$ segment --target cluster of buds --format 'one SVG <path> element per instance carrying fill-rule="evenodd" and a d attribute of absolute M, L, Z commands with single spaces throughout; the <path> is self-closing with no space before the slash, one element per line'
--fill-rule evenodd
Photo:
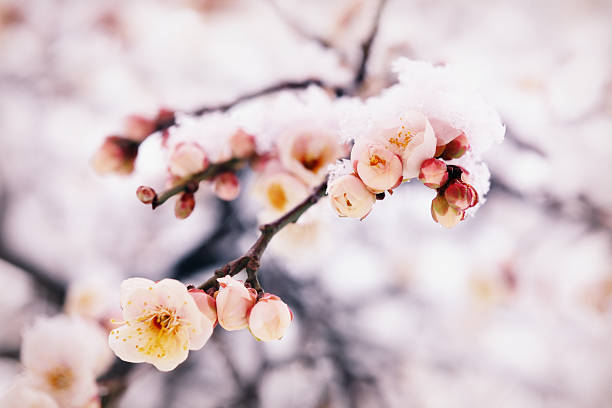
<path fill-rule="evenodd" d="M 287 305 L 277 296 L 266 293 L 259 297 L 254 289 L 248 288 L 239 280 L 227 276 L 218 279 L 219 289 L 211 295 L 200 289 L 189 289 L 179 281 L 168 279 L 156 282 L 141 278 L 130 278 L 121 284 L 121 305 L 124 319 L 121 326 L 111 331 L 109 337 L 109 345 L 118 357 L 127 362 L 146 362 L 152 364 L 161 371 L 170 371 L 187 358 L 189 350 L 200 350 L 210 337 L 217 323 L 226 330 L 231 331 L 248 328 L 255 338 L 262 341 L 281 340 L 292 319 L 292 315 Z"/>
<path fill-rule="evenodd" d="M 196 142 L 184 142 L 176 144 L 171 150 L 168 163 L 169 184 L 170 188 L 180 185 L 184 187 L 182 192 L 178 195 L 175 205 L 175 216 L 180 219 L 187 218 L 193 211 L 195 207 L 195 198 L 194 194 L 199 188 L 199 176 L 212 166 L 236 159 L 243 160 L 254 158 L 256 151 L 255 140 L 253 136 L 239 129 L 233 133 L 228 142 L 227 151 L 218 163 L 211 163 L 207 154 L 203 147 Z M 231 201 L 237 198 L 240 192 L 240 182 L 234 171 L 229 170 L 215 172 L 209 180 L 214 194 L 220 199 L 226 201 Z M 150 186 L 139 186 L 136 192 L 138 199 L 145 204 L 157 205 L 157 192 Z"/>
<path fill-rule="evenodd" d="M 470 184 L 470 176 L 467 170 L 457 165 L 447 165 L 442 159 L 448 160 L 461 157 L 470 148 L 464 133 L 445 145 L 437 148 L 436 158 L 427 159 L 421 165 L 419 180 L 426 186 L 436 190 L 437 194 L 431 205 L 431 213 L 434 220 L 445 227 L 452 228 L 465 218 L 465 211 L 479 203 L 478 191 Z"/>
<path fill-rule="evenodd" d="M 122 175 L 132 174 L 134 166 L 140 144 L 151 134 L 158 130 L 168 128 L 175 121 L 174 112 L 166 109 L 160 109 L 154 118 L 148 118 L 138 115 L 130 115 L 125 120 L 123 132 L 121 135 L 112 135 L 107 137 L 102 145 L 95 154 L 92 160 L 92 167 L 100 174 L 114 173 Z"/>

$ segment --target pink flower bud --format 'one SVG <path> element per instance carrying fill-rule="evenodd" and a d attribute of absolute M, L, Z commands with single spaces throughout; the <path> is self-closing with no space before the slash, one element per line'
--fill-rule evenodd
<path fill-rule="evenodd" d="M 157 195 L 154 189 L 148 186 L 139 186 L 136 193 L 139 200 L 145 204 L 149 204 L 153 202 Z"/>
<path fill-rule="evenodd" d="M 229 144 L 232 157 L 239 158 L 246 158 L 251 157 L 255 153 L 255 149 L 256 145 L 254 136 L 247 133 L 240 129 L 239 129 L 230 137 Z"/>
<path fill-rule="evenodd" d="M 216 293 L 215 297 L 217 309 L 217 315 L 219 323 L 223 328 L 230 331 L 242 329 L 248 327 L 248 316 L 255 303 L 257 296 L 255 289 L 247 289 L 242 282 L 237 280 L 230 276 L 221 278 L 217 278 L 220 288 Z"/>
<path fill-rule="evenodd" d="M 355 171 L 362 181 L 372 192 L 377 193 L 397 187 L 401 183 L 403 167 L 400 158 L 380 143 L 357 142 L 353 147 L 351 154 L 351 160 Z"/>
<path fill-rule="evenodd" d="M 175 115 L 174 111 L 164 108 L 160 108 L 155 118 L 154 122 L 157 127 L 164 128 L 170 125 L 175 123 Z"/>
<path fill-rule="evenodd" d="M 168 168 L 171 174 L 181 178 L 185 178 L 205 170 L 208 166 L 208 160 L 204 151 L 200 145 L 194 142 L 188 143 L 180 143 L 175 146 L 170 156 Z"/>
<path fill-rule="evenodd" d="M 474 196 L 475 190 L 468 185 L 458 180 L 454 180 L 449 184 L 444 193 L 444 196 L 449 205 L 458 209 L 464 210 L 472 206 L 476 201 Z"/>
<path fill-rule="evenodd" d="M 152 133 L 155 131 L 155 125 L 154 121 L 138 115 L 129 115 L 125 120 L 125 136 L 129 139 L 137 142 L 141 142 Z"/>
<path fill-rule="evenodd" d="M 108 136 L 95 154 L 92 160 L 92 165 L 95 171 L 100 174 L 104 174 L 112 172 L 119 174 L 130 174 L 134 168 L 134 163 L 138 153 L 138 143 L 132 140 L 117 136 Z"/>
<path fill-rule="evenodd" d="M 451 228 L 458 224 L 464 217 L 464 212 L 460 209 L 450 206 L 442 194 L 435 197 L 432 202 L 431 209 L 432 218 L 438 223 L 447 228 Z"/>
<path fill-rule="evenodd" d="M 215 299 L 204 291 L 199 289 L 191 289 L 188 291 L 193 298 L 200 311 L 213 323 L 213 326 L 216 326 L 217 322 L 217 312 L 216 303 Z"/>
<path fill-rule="evenodd" d="M 442 160 L 431 158 L 424 161 L 421 165 L 419 176 L 419 180 L 426 186 L 435 189 L 439 188 L 445 184 L 448 180 L 448 174 L 446 165 Z"/>
<path fill-rule="evenodd" d="M 213 182 L 213 190 L 215 194 L 221 199 L 227 201 L 231 201 L 237 198 L 240 192 L 240 185 L 238 177 L 234 173 L 230 172 L 226 172 L 220 174 L 216 176 Z"/>
<path fill-rule="evenodd" d="M 266 293 L 255 305 L 251 310 L 248 320 L 249 330 L 258 340 L 265 341 L 278 340 L 282 338 L 293 317 L 291 312 L 287 305 L 277 296 L 272 294 Z"/>
<path fill-rule="evenodd" d="M 180 195 L 176 202 L 175 207 L 175 216 L 180 219 L 184 219 L 188 217 L 192 212 L 195 206 L 195 199 L 193 193 L 184 192 Z"/>
<path fill-rule="evenodd" d="M 369 191 L 363 182 L 354 174 L 350 174 L 339 177 L 330 184 L 328 192 L 330 199 L 330 203 L 339 216 L 357 218 L 363 219 L 368 215 L 376 199 L 375 195 Z"/>
<path fill-rule="evenodd" d="M 467 138 L 463 132 L 462 134 L 457 137 L 451 141 L 447 144 L 442 155 L 442 159 L 449 160 L 459 158 L 463 156 L 470 147 L 469 142 Z"/>

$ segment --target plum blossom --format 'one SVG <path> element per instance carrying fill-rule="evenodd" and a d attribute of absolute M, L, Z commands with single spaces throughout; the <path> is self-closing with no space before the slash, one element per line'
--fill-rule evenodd
<path fill-rule="evenodd" d="M 254 194 L 263 205 L 264 210 L 260 216 L 261 221 L 265 222 L 274 219 L 292 209 L 300 202 L 308 196 L 309 191 L 306 185 L 297 178 L 286 172 L 273 170 L 267 171 L 259 177 L 254 186 Z"/>
<path fill-rule="evenodd" d="M 355 172 L 369 189 L 376 193 L 395 188 L 402 182 L 402 164 L 398 156 L 381 144 L 374 143 L 358 142 L 353 147 L 351 154 L 351 158 Z"/>
<path fill-rule="evenodd" d="M 215 326 L 218 321 L 217 319 L 216 302 L 214 298 L 202 290 L 198 289 L 190 289 L 189 292 L 194 299 L 200 311 L 212 321 Z"/>
<path fill-rule="evenodd" d="M 333 209 L 342 217 L 347 217 L 363 219 L 369 214 L 376 199 L 374 194 L 368 190 L 364 183 L 358 177 L 353 174 L 348 174 L 337 178 L 331 182 L 328 188 L 328 194 L 330 198 L 330 203 Z"/>
<path fill-rule="evenodd" d="M 216 196 L 221 199 L 227 201 L 231 201 L 237 198 L 240 192 L 240 182 L 238 178 L 235 173 L 231 172 L 225 172 L 215 177 L 213 181 L 213 190 Z"/>
<path fill-rule="evenodd" d="M 205 170 L 208 165 L 208 159 L 204 150 L 198 143 L 192 142 L 178 143 L 171 152 L 168 165 L 169 172 L 174 176 L 180 178 L 185 178 Z"/>
<path fill-rule="evenodd" d="M 18 381 L 7 390 L 5 394 L 0 397 L 0 405 L 4 408 L 59 408 L 59 406 L 55 400 L 48 394 L 36 388 L 30 386 L 23 381 Z"/>
<path fill-rule="evenodd" d="M 49 394 L 62 407 L 80 407 L 97 396 L 96 376 L 102 373 L 109 367 L 112 357 L 104 341 L 106 336 L 103 330 L 94 325 L 81 320 L 60 315 L 52 318 L 41 318 L 25 331 L 21 348 L 21 361 L 25 369 L 24 380 L 28 385 Z"/>
<path fill-rule="evenodd" d="M 267 341 L 278 340 L 282 338 L 287 328 L 293 319 L 293 315 L 287 305 L 276 295 L 265 293 L 257 302 L 250 312 L 248 320 L 249 329 L 255 338 L 262 341 Z"/>
<path fill-rule="evenodd" d="M 220 287 L 215 296 L 219 324 L 225 329 L 230 331 L 243 329 L 248 326 L 248 316 L 256 300 L 257 295 L 254 289 L 247 289 L 242 282 L 230 276 L 226 276 L 218 279 Z"/>
<path fill-rule="evenodd" d="M 116 173 L 122 175 L 131 174 L 134 169 L 134 165 L 138 152 L 138 143 L 132 140 L 118 136 L 108 136 L 105 140 L 101 147 L 97 150 L 92 159 L 92 166 L 97 173 L 101 174 Z"/>
<path fill-rule="evenodd" d="M 73 282 L 69 285 L 64 308 L 67 314 L 73 316 L 79 316 L 86 319 L 91 319 L 100 323 L 104 323 L 117 314 L 119 309 L 115 306 L 117 297 L 108 279 L 98 278 L 85 278 Z"/>
<path fill-rule="evenodd" d="M 146 362 L 152 364 L 160 371 L 170 371 L 187 358 L 189 350 L 200 350 L 212 334 L 214 323 L 208 316 L 201 312 L 192 296 L 181 282 L 173 279 L 166 279 L 156 282 L 142 278 L 130 278 L 121 283 L 121 305 L 123 313 L 124 324 L 112 331 L 109 336 L 109 345 L 118 357 L 127 362 Z"/>

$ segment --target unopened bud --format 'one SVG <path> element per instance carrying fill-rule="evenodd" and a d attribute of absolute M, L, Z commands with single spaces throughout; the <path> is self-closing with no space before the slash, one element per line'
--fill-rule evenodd
<path fill-rule="evenodd" d="M 269 341 L 281 339 L 292 320 L 293 316 L 288 306 L 276 295 L 265 293 L 257 302 L 250 311 L 248 321 L 250 331 L 255 338 L 262 341 Z"/>
<path fill-rule="evenodd" d="M 148 186 L 139 186 L 136 192 L 138 199 L 145 204 L 149 204 L 153 202 L 157 195 L 154 189 Z"/>
<path fill-rule="evenodd" d="M 449 184 L 444 193 L 444 196 L 446 200 L 451 206 L 461 210 L 465 210 L 475 204 L 477 198 L 474 197 L 475 191 L 472 187 L 458 180 L 454 180 Z"/>
<path fill-rule="evenodd" d="M 448 173 L 446 164 L 441 160 L 431 158 L 424 161 L 421 165 L 419 176 L 419 180 L 426 186 L 435 189 L 439 188 L 445 184 L 448 180 Z"/>
<path fill-rule="evenodd" d="M 462 134 L 457 137 L 451 141 L 447 144 L 442 155 L 442 159 L 449 160 L 459 158 L 463 156 L 470 147 L 469 142 L 467 138 L 463 132 Z"/>
<path fill-rule="evenodd" d="M 438 145 L 437 147 L 436 145 L 436 150 L 434 156 L 436 158 L 437 158 L 441 157 L 445 149 L 446 145 Z"/>
<path fill-rule="evenodd" d="M 154 120 L 155 125 L 159 128 L 165 128 L 175 123 L 175 115 L 174 111 L 164 108 L 160 108 Z"/>
<path fill-rule="evenodd" d="M 464 217 L 465 213 L 461 210 L 454 207 L 450 206 L 446 199 L 442 195 L 438 195 L 433 199 L 431 207 L 431 214 L 434 221 L 447 228 L 451 228 L 458 224 Z"/>
<path fill-rule="evenodd" d="M 232 157 L 239 158 L 247 158 L 252 156 L 255 152 L 256 145 L 254 136 L 243 131 L 244 130 L 239 129 L 230 137 L 229 144 L 230 149 Z"/>
<path fill-rule="evenodd" d="M 220 174 L 216 176 L 213 182 L 213 190 L 216 196 L 221 199 L 227 201 L 231 201 L 237 198 L 240 192 L 240 183 L 238 177 L 234 173 L 230 172 L 226 172 Z"/>
<path fill-rule="evenodd" d="M 219 290 L 215 296 L 219 324 L 225 329 L 230 331 L 242 329 L 248 327 L 248 317 L 256 301 L 257 296 L 257 292 L 253 289 L 246 288 L 244 284 L 230 276 L 226 276 L 218 279 L 219 285 Z"/>
<path fill-rule="evenodd" d="M 92 160 L 92 165 L 95 171 L 100 174 L 104 174 L 113 172 L 119 174 L 130 174 L 134 168 L 134 163 L 138 153 L 138 143 L 132 140 L 118 136 L 108 136 L 95 154 Z"/>
<path fill-rule="evenodd" d="M 129 115 L 125 120 L 125 136 L 129 139 L 137 142 L 141 142 L 148 136 L 155 131 L 155 125 L 154 121 L 139 115 Z"/>
<path fill-rule="evenodd" d="M 192 212 L 195 206 L 195 199 L 193 193 L 182 193 L 177 200 L 175 206 L 175 216 L 180 219 L 187 218 Z"/>
<path fill-rule="evenodd" d="M 340 177 L 334 180 L 331 184 L 328 191 L 330 199 L 330 203 L 339 216 L 357 218 L 363 219 L 368 215 L 376 199 L 375 195 L 369 191 L 363 182 L 354 174 L 348 174 Z"/>

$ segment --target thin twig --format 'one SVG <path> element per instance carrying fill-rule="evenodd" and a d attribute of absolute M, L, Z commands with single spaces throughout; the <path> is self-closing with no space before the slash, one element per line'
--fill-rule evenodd
<path fill-rule="evenodd" d="M 353 86 L 354 90 L 358 90 L 362 86 L 366 76 L 367 70 L 367 66 L 371 53 L 372 46 L 378 32 L 381 19 L 382 12 L 386 3 L 386 0 L 380 0 L 378 6 L 371 30 L 369 34 L 361 45 L 362 56 L 355 75 L 353 82 Z"/>
<path fill-rule="evenodd" d="M 233 276 L 246 269 L 248 278 L 247 282 L 261 294 L 262 290 L 257 278 L 257 272 L 259 269 L 261 256 L 276 233 L 277 233 L 289 224 L 294 223 L 299 219 L 302 214 L 315 204 L 326 194 L 327 184 L 326 180 L 315 188 L 311 194 L 293 209 L 272 223 L 265 224 L 260 227 L 260 236 L 245 254 L 229 262 L 215 271 L 213 276 L 197 288 L 207 291 L 212 288 L 216 288 L 218 285 L 217 279 L 228 275 Z"/>
<path fill-rule="evenodd" d="M 245 163 L 246 159 L 233 158 L 228 160 L 212 164 L 203 171 L 195 174 L 173 187 L 163 192 L 155 198 L 151 204 L 153 209 L 157 208 L 173 196 L 186 191 L 196 191 L 198 186 L 201 181 L 208 180 L 223 172 L 235 170 Z"/>

